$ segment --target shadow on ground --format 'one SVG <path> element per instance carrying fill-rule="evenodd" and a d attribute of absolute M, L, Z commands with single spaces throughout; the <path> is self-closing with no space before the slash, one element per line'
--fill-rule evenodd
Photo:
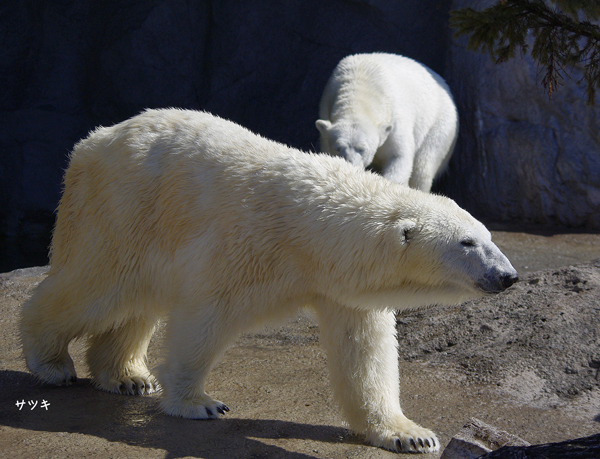
<path fill-rule="evenodd" d="M 33 432 L 54 433 L 66 441 L 68 436 L 76 435 L 93 436 L 112 442 L 165 451 L 165 458 L 196 457 L 225 458 L 240 457 L 283 457 L 293 459 L 313 458 L 313 455 L 291 452 L 275 445 L 270 445 L 261 440 L 270 439 L 275 440 L 288 439 L 309 440 L 322 443 L 354 442 L 359 440 L 349 434 L 348 430 L 340 427 L 298 423 L 271 419 L 224 419 L 217 421 L 193 421 L 169 417 L 159 411 L 157 397 L 151 396 L 139 397 L 121 396 L 102 392 L 94 389 L 88 378 L 80 379 L 71 387 L 41 386 L 30 374 L 17 371 L 0 371 L 0 385 L 3 389 L 2 399 L 3 413 L 0 417 L 0 424 L 6 427 Z M 13 409 L 6 409 L 10 402 L 14 405 Z M 49 403 L 45 409 L 41 406 L 44 401 Z M 25 402 L 20 410 L 17 402 Z M 31 402 L 38 402 L 35 408 Z M 16 453 L 22 449 L 17 446 Z"/>

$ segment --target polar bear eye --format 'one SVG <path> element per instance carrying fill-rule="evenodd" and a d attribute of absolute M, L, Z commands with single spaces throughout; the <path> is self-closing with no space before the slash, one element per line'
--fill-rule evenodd
<path fill-rule="evenodd" d="M 414 235 L 412 232 L 416 226 L 416 223 L 410 220 L 401 220 L 396 223 L 395 228 L 398 232 L 397 234 L 401 236 L 401 244 L 407 244 L 411 240 Z"/>
<path fill-rule="evenodd" d="M 403 238 L 405 243 L 408 243 L 411 238 L 412 238 L 411 229 L 412 228 L 404 228 L 402 234 L 403 232 Z"/>
<path fill-rule="evenodd" d="M 476 245 L 475 241 L 472 239 L 468 238 L 461 241 L 461 245 L 462 245 L 465 247 L 475 247 Z"/>

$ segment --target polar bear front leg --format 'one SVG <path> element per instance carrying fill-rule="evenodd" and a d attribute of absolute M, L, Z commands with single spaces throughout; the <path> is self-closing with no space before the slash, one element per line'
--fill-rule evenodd
<path fill-rule="evenodd" d="M 165 413 L 173 416 L 194 419 L 216 419 L 230 410 L 224 403 L 214 399 L 205 393 L 205 383 L 210 370 L 225 350 L 236 338 L 238 330 L 232 319 L 228 320 L 224 311 L 225 307 L 218 309 L 217 305 L 210 305 L 206 307 L 200 306 L 196 308 L 175 308 L 167 326 L 167 353 L 166 360 L 158 374 L 163 391 L 163 397 L 160 404 Z"/>
<path fill-rule="evenodd" d="M 398 184 L 408 186 L 413 170 L 415 151 L 414 141 L 410 133 L 404 133 L 394 130 L 377 152 L 381 162 L 381 172 L 384 178 Z"/>
<path fill-rule="evenodd" d="M 361 311 L 329 303 L 320 305 L 316 308 L 321 332 L 321 340 L 328 354 L 328 363 L 334 395 L 344 412 L 352 429 L 365 435 L 368 443 L 396 452 L 432 452 L 439 450 L 439 441 L 433 432 L 418 425 L 404 416 L 400 407 L 399 394 L 399 380 L 397 342 L 395 328 L 395 315 L 393 311 Z"/>

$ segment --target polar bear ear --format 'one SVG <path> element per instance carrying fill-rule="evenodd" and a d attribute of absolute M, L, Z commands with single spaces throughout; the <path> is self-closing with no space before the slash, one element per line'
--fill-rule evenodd
<path fill-rule="evenodd" d="M 415 222 L 411 220 L 399 220 L 395 225 L 396 232 L 400 236 L 400 240 L 403 245 L 408 243 L 412 237 L 412 233 L 417 226 Z"/>
<path fill-rule="evenodd" d="M 315 123 L 316 127 L 320 132 L 324 134 L 328 132 L 328 131 L 331 127 L 331 123 L 329 120 L 325 120 L 318 119 Z"/>

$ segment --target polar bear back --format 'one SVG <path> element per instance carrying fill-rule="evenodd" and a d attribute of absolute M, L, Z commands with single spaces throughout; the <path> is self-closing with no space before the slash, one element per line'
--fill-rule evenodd
<path fill-rule="evenodd" d="M 354 165 L 363 168 L 372 167 L 389 180 L 429 192 L 434 178 L 444 171 L 454 149 L 458 131 L 458 114 L 449 87 L 439 75 L 424 65 L 409 58 L 392 54 L 374 53 L 353 55 L 343 58 L 333 72 L 325 87 L 319 108 L 320 119 L 316 121 L 322 151 L 341 156 Z"/>
<path fill-rule="evenodd" d="M 386 53 L 353 54 L 342 59 L 330 77 L 324 90 L 319 109 L 319 117 L 335 122 L 336 118 L 352 113 L 357 117 L 366 112 L 376 123 L 383 124 L 395 121 L 411 127 L 431 123 L 432 119 L 442 113 L 456 113 L 453 105 L 450 90 L 444 79 L 426 66 L 404 56 Z"/>
<path fill-rule="evenodd" d="M 154 303 L 192 288 L 191 296 L 209 295 L 211 291 L 238 289 L 233 296 L 243 297 L 239 290 L 247 287 L 260 297 L 258 285 L 270 289 L 267 296 L 278 299 L 286 290 L 302 291 L 298 284 L 314 282 L 305 277 L 321 269 L 327 272 L 351 272 L 357 260 L 352 251 L 362 227 L 345 223 L 341 214 L 361 211 L 366 203 L 393 210 L 405 191 L 400 188 L 393 192 L 383 178 L 357 170 L 341 159 L 300 152 L 252 133 L 238 125 L 202 112 L 172 109 L 147 111 L 118 125 L 98 129 L 74 147 L 65 177 L 65 191 L 60 203 L 51 254 L 52 271 L 71 272 L 60 279 L 80 278 L 90 296 L 96 290 L 106 292 L 107 285 L 124 286 L 113 294 L 128 297 L 139 297 L 143 291 Z M 334 238 L 331 234 L 331 219 L 340 218 Z M 373 271 L 356 285 L 379 275 Z M 323 260 L 323 253 L 340 254 Z M 193 279 L 203 281 L 188 285 Z M 370 253 L 365 243 L 364 254 Z M 381 196 L 373 203 L 373 195 Z"/>

